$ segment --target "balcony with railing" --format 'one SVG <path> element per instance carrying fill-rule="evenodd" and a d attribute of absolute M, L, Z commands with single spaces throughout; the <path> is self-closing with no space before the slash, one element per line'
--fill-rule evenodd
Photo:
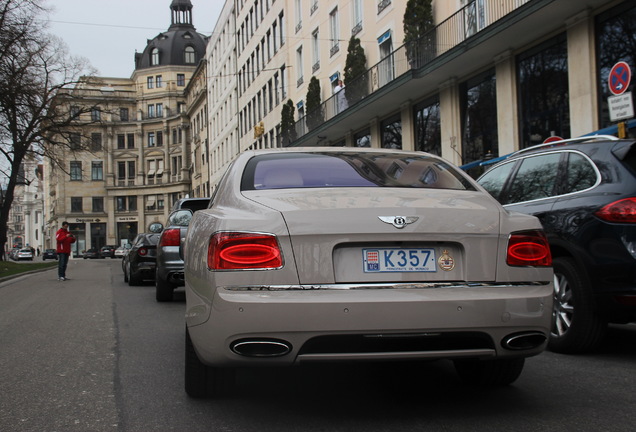
<path fill-rule="evenodd" d="M 312 125 L 319 125 L 332 119 L 345 110 L 354 108 L 358 103 L 404 75 L 424 68 L 432 62 L 479 33 L 504 17 L 533 0 L 501 0 L 497 2 L 489 2 L 487 11 L 479 9 L 477 1 L 470 3 L 415 41 L 402 45 L 369 69 L 362 75 L 346 83 L 345 94 L 346 100 L 343 104 L 343 95 L 334 95 L 322 103 L 321 107 L 312 113 L 308 113 L 294 124 L 294 130 L 282 135 L 283 145 L 289 145 L 298 140 L 308 133 Z M 382 1 L 378 7 L 387 6 L 391 1 Z"/>

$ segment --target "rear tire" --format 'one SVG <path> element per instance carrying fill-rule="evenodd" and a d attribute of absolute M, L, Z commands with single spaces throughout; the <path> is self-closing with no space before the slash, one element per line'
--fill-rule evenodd
<path fill-rule="evenodd" d="M 138 275 L 132 271 L 132 269 L 128 265 L 129 271 L 128 282 L 129 286 L 137 286 L 141 285 L 142 281 L 142 278 Z"/>
<path fill-rule="evenodd" d="M 175 287 L 173 285 L 159 277 L 157 273 L 155 278 L 156 296 L 156 302 L 165 302 L 172 301 Z"/>
<path fill-rule="evenodd" d="M 465 384 L 481 386 L 503 386 L 511 384 L 519 377 L 523 369 L 525 362 L 525 358 L 514 358 L 511 359 L 477 360 L 479 359 L 457 360 L 454 361 L 455 368 L 460 378 Z"/>
<path fill-rule="evenodd" d="M 547 348 L 554 352 L 571 354 L 580 353 L 593 350 L 599 346 L 603 339 L 608 324 L 595 312 L 593 292 L 585 272 L 578 268 L 573 259 L 566 257 L 561 257 L 553 259 L 554 275 L 554 299 L 551 334 Z"/>
<path fill-rule="evenodd" d="M 187 328 L 186 327 L 185 356 L 185 390 L 188 395 L 193 398 L 202 398 L 219 396 L 227 392 L 234 382 L 234 373 L 233 369 L 223 369 L 207 366 L 200 361 L 195 351 Z"/>

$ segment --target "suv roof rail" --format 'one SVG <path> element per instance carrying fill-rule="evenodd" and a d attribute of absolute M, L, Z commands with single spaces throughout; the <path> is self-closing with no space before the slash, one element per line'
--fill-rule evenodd
<path fill-rule="evenodd" d="M 591 135 L 574 138 L 566 139 L 544 143 L 525 148 L 513 153 L 515 155 L 539 149 L 543 148 L 547 148 L 551 147 L 558 146 L 569 143 L 574 143 L 592 141 L 603 140 L 607 140 L 616 141 L 620 139 L 615 136 L 611 135 Z"/>

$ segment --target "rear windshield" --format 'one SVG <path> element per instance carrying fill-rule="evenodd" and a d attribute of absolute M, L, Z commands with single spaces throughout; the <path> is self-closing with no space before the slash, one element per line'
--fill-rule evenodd
<path fill-rule="evenodd" d="M 253 158 L 248 162 L 242 180 L 242 190 L 282 189 L 287 188 L 357 187 L 385 187 L 428 188 L 466 190 L 475 190 L 471 183 L 460 174 L 450 165 L 438 159 L 426 156 L 409 155 L 388 153 L 342 152 L 340 153 L 289 153 L 261 155 Z"/>
<path fill-rule="evenodd" d="M 189 209 L 193 211 L 199 211 L 197 210 L 207 209 L 209 204 L 209 199 L 197 199 L 195 200 L 187 200 L 182 203 L 180 207 L 180 208 L 185 209 Z"/>

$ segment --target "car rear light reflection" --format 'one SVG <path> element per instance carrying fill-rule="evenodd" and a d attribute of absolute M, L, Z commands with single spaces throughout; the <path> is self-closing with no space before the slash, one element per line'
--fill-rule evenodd
<path fill-rule="evenodd" d="M 276 237 L 272 235 L 234 232 L 235 233 L 217 233 L 211 237 L 208 249 L 208 268 L 212 270 L 264 269 L 273 268 L 278 268 L 282 266 L 282 257 Z"/>
<path fill-rule="evenodd" d="M 143 247 L 138 249 L 138 255 L 143 256 L 147 255 L 148 251 L 145 247 Z"/>
<path fill-rule="evenodd" d="M 552 259 L 549 244 L 543 231 L 535 230 L 513 233 L 510 235 L 507 252 L 507 264 L 511 266 L 552 266 Z"/>
<path fill-rule="evenodd" d="M 180 229 L 176 229 L 172 228 L 174 229 L 169 229 L 164 231 L 161 235 L 160 241 L 159 243 L 159 247 L 168 246 L 180 246 Z"/>
<path fill-rule="evenodd" d="M 636 198 L 632 197 L 616 201 L 605 206 L 596 212 L 595 215 L 604 221 L 618 223 L 636 223 Z"/>

